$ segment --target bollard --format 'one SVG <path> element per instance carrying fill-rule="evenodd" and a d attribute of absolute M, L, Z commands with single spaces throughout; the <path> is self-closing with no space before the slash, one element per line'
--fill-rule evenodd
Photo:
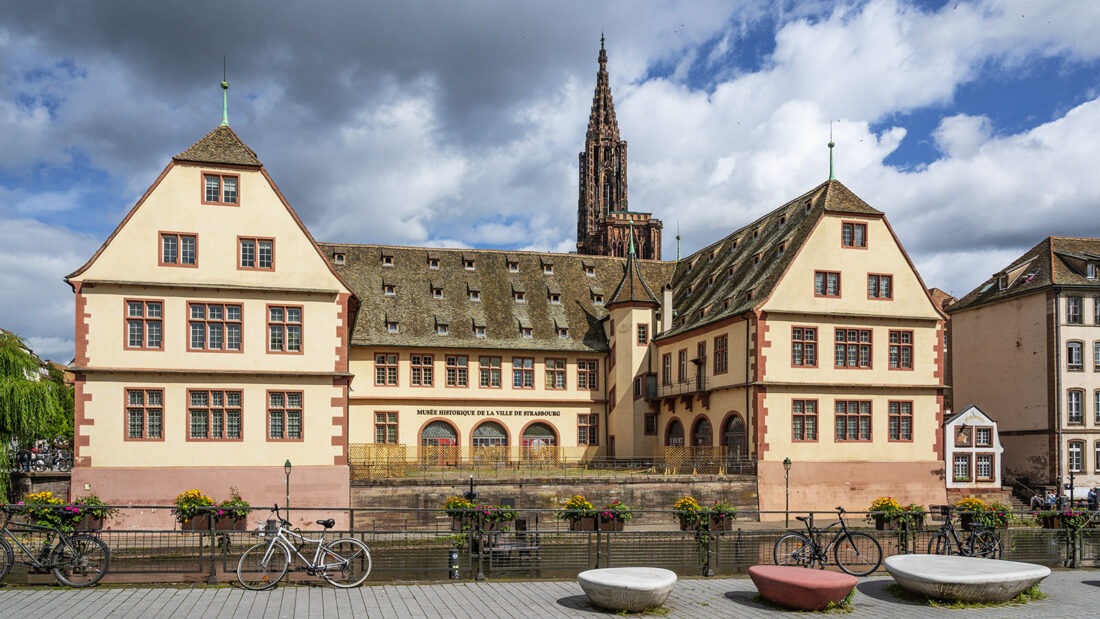
<path fill-rule="evenodd" d="M 450 549 L 448 552 L 448 556 L 449 578 L 453 580 L 459 578 L 459 553 L 457 549 Z"/>

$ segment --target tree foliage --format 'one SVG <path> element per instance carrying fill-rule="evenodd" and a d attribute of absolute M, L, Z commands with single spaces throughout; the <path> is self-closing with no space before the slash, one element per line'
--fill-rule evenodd
<path fill-rule="evenodd" d="M 58 438 L 71 440 L 73 429 L 73 396 L 70 389 L 64 384 L 62 372 L 51 366 L 45 376 L 41 373 L 42 362 L 26 348 L 16 335 L 4 332 L 0 336 L 0 498 L 7 496 L 10 478 L 7 464 L 10 460 L 10 449 L 17 444 L 27 444 L 41 438 Z"/>

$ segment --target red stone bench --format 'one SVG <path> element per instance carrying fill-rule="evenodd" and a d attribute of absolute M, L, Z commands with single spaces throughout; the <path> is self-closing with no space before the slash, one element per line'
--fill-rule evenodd
<path fill-rule="evenodd" d="M 840 604 L 851 592 L 858 582 L 856 577 L 842 573 L 788 566 L 777 566 L 757 565 L 749 568 L 749 575 L 763 598 L 778 605 L 795 610 L 824 610 L 830 603 Z"/>

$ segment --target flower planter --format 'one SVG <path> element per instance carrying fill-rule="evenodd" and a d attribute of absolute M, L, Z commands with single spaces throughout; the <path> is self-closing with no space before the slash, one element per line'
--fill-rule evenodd
<path fill-rule="evenodd" d="M 895 530 L 897 526 L 897 521 L 893 519 L 889 519 L 884 516 L 876 514 L 874 517 L 875 530 Z"/>
<path fill-rule="evenodd" d="M 624 521 L 619 519 L 608 520 L 601 518 L 599 528 L 603 531 L 622 531 L 624 527 Z"/>
<path fill-rule="evenodd" d="M 582 518 L 570 520 L 570 531 L 594 531 L 596 527 L 595 517 L 582 517 Z"/>
<path fill-rule="evenodd" d="M 924 528 L 925 515 L 923 514 L 918 517 L 913 516 L 903 517 L 900 521 L 900 529 L 910 531 L 922 531 Z"/>
<path fill-rule="evenodd" d="M 974 521 L 974 514 L 962 514 L 959 516 L 961 528 L 965 531 L 969 531 L 970 526 Z"/>
<path fill-rule="evenodd" d="M 102 529 L 103 523 L 103 518 L 101 518 L 89 515 L 85 515 L 80 520 L 76 522 L 75 527 L 76 530 L 85 531 L 98 531 Z"/>
<path fill-rule="evenodd" d="M 451 531 L 463 531 L 463 518 L 453 516 L 451 520 Z"/>
<path fill-rule="evenodd" d="M 215 518 L 215 530 L 220 531 L 245 531 L 247 528 L 247 520 L 243 517 L 240 518 L 226 517 Z"/>
<path fill-rule="evenodd" d="M 678 515 L 679 520 L 680 530 L 685 531 L 694 530 L 694 520 L 690 519 L 684 515 Z"/>
<path fill-rule="evenodd" d="M 1055 516 L 1040 516 L 1041 527 L 1045 529 L 1059 529 L 1063 528 L 1063 520 L 1060 516 L 1055 515 Z"/>
<path fill-rule="evenodd" d="M 717 518 L 713 516 L 710 519 L 710 529 L 713 531 L 731 531 L 734 517 L 732 516 L 728 516 L 724 518 Z"/>
<path fill-rule="evenodd" d="M 189 520 L 180 523 L 180 527 L 181 531 L 209 531 L 211 527 L 210 514 L 202 514 L 194 517 Z"/>

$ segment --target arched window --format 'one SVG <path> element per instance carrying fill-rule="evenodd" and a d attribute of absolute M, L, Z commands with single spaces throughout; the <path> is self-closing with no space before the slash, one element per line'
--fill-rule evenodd
<path fill-rule="evenodd" d="M 493 421 L 488 421 L 481 424 L 473 430 L 472 441 L 473 447 L 503 446 L 507 445 L 507 434 L 503 427 L 498 423 Z"/>
<path fill-rule="evenodd" d="M 746 433 L 745 424 L 743 419 L 740 415 L 735 413 L 729 417 L 724 426 L 721 438 L 723 446 L 727 447 L 730 459 L 741 459 L 747 456 Z"/>
<path fill-rule="evenodd" d="M 549 425 L 539 422 L 528 426 L 524 431 L 521 439 L 523 447 L 532 447 L 553 446 L 557 444 L 556 435 L 554 431 Z"/>
<path fill-rule="evenodd" d="M 713 432 L 711 423 L 707 418 L 703 417 L 696 421 L 692 433 L 692 445 L 698 447 L 709 447 L 713 445 Z"/>
<path fill-rule="evenodd" d="M 679 420 L 673 420 L 668 427 L 666 439 L 666 446 L 680 447 L 684 446 L 684 428 Z"/>
<path fill-rule="evenodd" d="M 436 420 L 426 426 L 421 433 L 421 446 L 453 446 L 457 444 L 457 434 L 453 426 L 446 421 Z"/>

